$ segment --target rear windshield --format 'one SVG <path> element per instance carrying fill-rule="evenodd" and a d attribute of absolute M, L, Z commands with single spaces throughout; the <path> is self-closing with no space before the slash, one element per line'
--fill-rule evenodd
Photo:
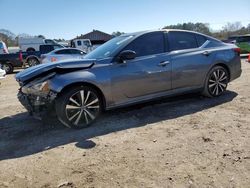
<path fill-rule="evenodd" d="M 0 42 L 0 47 L 1 49 L 4 48 L 3 44 L 4 43 Z"/>

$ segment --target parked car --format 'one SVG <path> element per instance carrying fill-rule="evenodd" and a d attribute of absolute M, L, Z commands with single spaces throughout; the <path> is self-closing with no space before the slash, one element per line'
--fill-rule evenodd
<path fill-rule="evenodd" d="M 20 37 L 19 39 L 18 37 L 18 42 L 20 50 L 24 52 L 32 52 L 39 51 L 40 44 L 41 45 L 58 45 L 58 43 L 53 40 L 49 39 L 44 39 L 40 37 L 29 37 L 23 38 L 25 37 Z"/>
<path fill-rule="evenodd" d="M 87 53 L 83 51 L 75 48 L 64 48 L 62 49 L 57 49 L 49 53 L 41 55 L 41 63 L 48 63 L 61 61 L 65 60 L 74 59 L 83 59 L 83 58 L 86 54 Z"/>
<path fill-rule="evenodd" d="M 91 52 L 92 50 L 92 44 L 90 40 L 88 39 L 73 39 L 71 42 L 71 47 L 80 49 L 86 52 L 87 53 Z"/>
<path fill-rule="evenodd" d="M 239 47 L 240 47 L 242 55 L 243 54 L 245 54 L 250 53 L 250 34 L 246 34 L 248 35 L 244 35 L 230 36 L 227 41 L 228 43 L 232 43 L 235 44 Z"/>
<path fill-rule="evenodd" d="M 2 65 L 2 67 L 6 72 L 8 74 L 12 73 L 16 67 L 17 68 L 24 67 L 24 65 L 28 64 L 30 67 L 33 66 L 40 64 L 40 58 L 42 54 L 45 54 L 50 52 L 55 49 L 59 48 L 63 48 L 63 46 L 59 45 L 40 45 L 39 50 L 40 51 L 30 52 L 23 52 L 19 51 L 18 53 L 4 54 L 0 54 L 0 65 Z"/>
<path fill-rule="evenodd" d="M 56 49 L 60 49 L 65 47 L 64 46 L 57 44 L 55 45 L 40 45 L 39 47 L 39 51 L 31 52 L 23 52 L 22 55 L 23 53 L 23 58 L 26 64 L 28 64 L 30 67 L 33 66 L 37 65 L 41 63 L 41 56 L 44 54 L 46 54 Z"/>
<path fill-rule="evenodd" d="M 0 67 L 0 79 L 6 78 L 5 77 L 6 73 L 4 69 L 3 71 Z"/>
<path fill-rule="evenodd" d="M 3 41 L 0 41 L 0 54 L 8 54 L 8 52 L 9 54 L 8 49 L 6 45 Z"/>
<path fill-rule="evenodd" d="M 16 79 L 19 83 L 21 87 L 18 96 L 20 101 L 32 115 L 43 117 L 55 110 L 58 118 L 66 127 L 81 128 L 88 126 L 95 121 L 102 111 L 168 96 L 183 94 L 189 92 L 199 92 L 208 97 L 217 97 L 224 93 L 229 82 L 237 78 L 241 75 L 241 64 L 238 47 L 232 44 L 227 44 L 208 36 L 194 32 L 178 30 L 162 30 L 154 31 L 140 32 L 122 35 L 107 42 L 90 53 L 82 60 L 44 64 L 24 70 L 16 75 Z"/>

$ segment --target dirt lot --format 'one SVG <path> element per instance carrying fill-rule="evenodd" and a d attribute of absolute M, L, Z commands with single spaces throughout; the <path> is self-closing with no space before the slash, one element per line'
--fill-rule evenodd
<path fill-rule="evenodd" d="M 243 72 L 241 77 L 230 84 L 227 92 L 221 97 L 214 99 L 209 99 L 194 95 L 187 95 L 113 111 L 105 113 L 98 122 L 91 127 L 81 130 L 73 130 L 62 127 L 55 121 L 50 124 L 44 125 L 39 121 L 29 117 L 25 110 L 20 104 L 16 97 L 18 86 L 14 79 L 14 74 L 7 77 L 2 83 L 0 89 L 0 187 L 41 187 L 45 188 L 50 187 L 188 187 L 192 188 L 209 187 L 250 187 L 250 64 L 242 60 Z"/>

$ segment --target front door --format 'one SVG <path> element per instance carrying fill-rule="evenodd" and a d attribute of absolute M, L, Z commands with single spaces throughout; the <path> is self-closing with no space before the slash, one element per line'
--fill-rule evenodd
<path fill-rule="evenodd" d="M 111 69 L 111 76 L 112 92 L 113 98 L 116 103 L 123 103 L 127 101 L 135 99 L 135 98 L 166 91 L 171 89 L 171 64 L 169 56 L 165 49 L 165 38 L 163 32 L 152 32 L 141 36 L 130 43 L 124 50 L 132 50 L 136 52 L 136 58 L 132 60 L 129 60 L 123 63 L 114 62 Z"/>

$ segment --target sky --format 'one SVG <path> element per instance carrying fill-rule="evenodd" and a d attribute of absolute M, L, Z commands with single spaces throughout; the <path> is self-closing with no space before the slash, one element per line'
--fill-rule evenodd
<path fill-rule="evenodd" d="M 167 25 L 188 22 L 200 22 L 209 23 L 212 30 L 218 30 L 228 22 L 232 22 L 241 21 L 242 25 L 247 25 L 250 21 L 250 0 L 176 0 L 172 1 L 168 0 L 0 0 L 0 10 L 1 14 L 0 23 L 0 29 L 7 29 L 16 34 L 26 33 L 32 35 L 37 35 L 41 34 L 48 38 L 57 38 L 71 39 L 79 35 L 91 32 L 94 28 L 110 34 L 115 31 L 131 32 L 155 29 L 159 29 Z"/>

